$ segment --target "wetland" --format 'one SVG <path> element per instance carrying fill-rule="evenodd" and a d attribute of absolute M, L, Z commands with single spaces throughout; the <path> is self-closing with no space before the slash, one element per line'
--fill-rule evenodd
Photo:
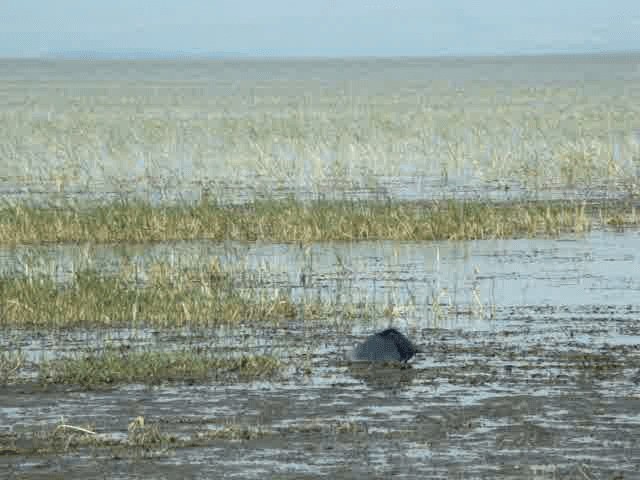
<path fill-rule="evenodd" d="M 637 213 L 640 191 L 640 56 L 634 55 L 568 57 L 278 61 L 237 60 L 170 62 L 3 61 L 0 85 L 0 239 L 0 478 L 421 478 L 604 479 L 640 478 L 640 232 Z M 348 353 L 370 333 L 396 327 L 421 350 L 405 365 L 348 362 Z"/>

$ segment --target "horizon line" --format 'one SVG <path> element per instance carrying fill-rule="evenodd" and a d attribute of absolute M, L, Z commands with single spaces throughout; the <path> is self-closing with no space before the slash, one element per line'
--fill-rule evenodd
<path fill-rule="evenodd" d="M 640 54 L 640 49 L 612 50 L 560 51 L 518 52 L 482 53 L 403 54 L 391 55 L 387 54 L 315 55 L 302 55 L 258 54 L 235 52 L 212 52 L 208 53 L 176 52 L 155 52 L 141 49 L 137 52 L 82 51 L 52 52 L 31 55 L 9 56 L 0 55 L 0 60 L 38 60 L 119 61 L 147 61 L 206 60 L 346 60 L 371 59 L 415 59 L 500 58 L 537 57 L 593 56 L 612 56 Z"/>

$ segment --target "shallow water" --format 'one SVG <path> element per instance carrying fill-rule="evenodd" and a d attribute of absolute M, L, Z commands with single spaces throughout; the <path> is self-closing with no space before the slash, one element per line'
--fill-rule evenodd
<path fill-rule="evenodd" d="M 133 329 L 39 332 L 2 330 L 1 348 L 20 349 L 30 362 L 110 347 L 158 350 L 204 347 L 224 355 L 262 352 L 282 358 L 287 366 L 276 378 L 251 382 L 143 385 L 127 385 L 92 392 L 73 386 L 41 386 L 31 383 L 36 371 L 27 365 L 20 384 L 0 386 L 0 475 L 46 479 L 55 474 L 70 478 L 193 477 L 364 478 L 397 476 L 403 478 L 640 478 L 640 354 L 640 233 L 596 231 L 583 236 L 543 239 L 426 243 L 371 242 L 298 245 L 218 244 L 199 242 L 137 246 L 63 246 L 3 248 L 0 255 L 3 276 L 12 275 L 28 264 L 66 283 L 88 260 L 106 274 L 116 273 L 126 261 L 137 264 L 141 278 L 152 262 L 167 259 L 177 266 L 195 268 L 217 257 L 227 266 L 242 264 L 242 268 L 257 273 L 260 285 L 288 290 L 299 301 L 321 297 L 344 303 L 363 301 L 395 306 L 399 316 L 364 321 L 329 318 L 269 325 L 175 330 Z M 368 334 L 393 323 L 426 352 L 416 356 L 408 369 L 351 365 L 344 360 L 346 352 Z M 90 425 L 109 444 L 34 452 L 37 437 L 61 424 Z M 144 449 L 126 445 L 128 424 L 140 415 L 177 441 Z M 248 438 L 217 438 L 210 433 L 232 427 L 260 433 Z"/>
<path fill-rule="evenodd" d="M 176 269 L 197 269 L 217 260 L 227 271 L 237 271 L 238 288 L 248 285 L 287 290 L 297 301 L 319 299 L 334 302 L 353 303 L 362 302 L 402 306 L 403 316 L 423 325 L 435 298 L 444 306 L 474 306 L 489 309 L 492 305 L 503 306 L 560 308 L 587 306 L 622 306 L 637 303 L 640 296 L 640 274 L 639 263 L 640 233 L 636 231 L 597 230 L 581 235 L 564 235 L 559 238 L 510 239 L 455 242 L 399 242 L 395 241 L 329 242 L 301 246 L 297 244 L 219 243 L 205 241 L 164 243 L 139 245 L 69 245 L 0 247 L 0 277 L 28 274 L 50 276 L 63 284 L 72 281 L 75 273 L 90 268 L 106 274 L 117 274 L 125 267 L 134 267 L 136 280 L 145 282 L 150 266 L 162 262 Z"/>
<path fill-rule="evenodd" d="M 125 199 L 164 203 L 195 202 L 204 196 L 233 204 L 264 198 L 332 199 L 547 198 L 617 198 L 637 189 L 640 126 L 637 106 L 640 95 L 640 55 L 632 53 L 616 55 L 544 56 L 480 58 L 434 58 L 315 60 L 126 61 L 8 60 L 0 64 L 0 114 L 6 153 L 0 166 L 0 194 L 5 202 L 79 206 Z"/>

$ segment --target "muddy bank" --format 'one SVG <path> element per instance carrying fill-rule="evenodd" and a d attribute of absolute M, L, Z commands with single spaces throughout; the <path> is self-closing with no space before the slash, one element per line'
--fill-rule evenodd
<path fill-rule="evenodd" d="M 288 356 L 289 366 L 276 378 L 251 382 L 104 386 L 92 391 L 72 385 L 39 385 L 25 382 L 0 388 L 0 468 L 16 477 L 42 478 L 58 474 L 68 478 L 155 476 L 159 478 L 220 477 L 256 478 L 274 474 L 282 478 L 320 477 L 351 478 L 386 477 L 393 474 L 403 478 L 614 478 L 634 478 L 640 474 L 640 449 L 635 439 L 640 437 L 640 350 L 636 341 L 640 327 L 625 320 L 618 321 L 618 342 L 596 321 L 577 322 L 570 316 L 537 321 L 535 330 L 521 327 L 531 321 L 521 317 L 519 328 L 503 319 L 491 330 L 471 332 L 463 330 L 425 329 L 413 331 L 413 338 L 425 349 L 408 368 L 354 366 L 344 361 L 343 352 L 360 337 L 332 338 L 319 326 L 303 330 L 307 343 L 318 346 L 311 352 L 292 349 Z M 130 431 L 137 418 L 143 416 L 147 436 Z M 90 429 L 95 435 L 61 428 L 61 423 Z M 285 331 L 272 332 L 271 342 L 285 342 Z M 287 334 L 294 346 L 303 332 Z"/>

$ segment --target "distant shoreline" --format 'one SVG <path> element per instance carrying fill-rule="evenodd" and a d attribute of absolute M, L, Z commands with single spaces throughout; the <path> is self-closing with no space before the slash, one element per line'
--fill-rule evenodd
<path fill-rule="evenodd" d="M 239 53 L 216 52 L 212 53 L 172 52 L 126 52 L 122 53 L 110 52 L 51 52 L 40 55 L 15 57 L 9 56 L 0 58 L 0 60 L 23 61 L 93 61 L 97 62 L 162 61 L 172 62 L 189 61 L 222 61 L 226 60 L 253 61 L 325 61 L 367 61 L 382 60 L 449 61 L 473 60 L 510 61 L 518 59 L 567 58 L 594 58 L 629 57 L 640 56 L 640 50 L 629 50 L 627 51 L 569 52 L 561 52 L 506 54 L 464 55 L 424 55 L 386 56 L 382 55 L 340 56 L 295 56 L 259 55 Z"/>
<path fill-rule="evenodd" d="M 87 59 L 106 60 L 163 60 L 194 59 L 214 59 L 237 58 L 247 57 L 247 55 L 231 52 L 182 52 L 178 51 L 172 52 L 158 52 L 144 51 L 117 52 L 101 51 L 61 51 L 47 52 L 38 56 L 24 58 L 45 59 L 79 59 L 83 60 Z"/>

